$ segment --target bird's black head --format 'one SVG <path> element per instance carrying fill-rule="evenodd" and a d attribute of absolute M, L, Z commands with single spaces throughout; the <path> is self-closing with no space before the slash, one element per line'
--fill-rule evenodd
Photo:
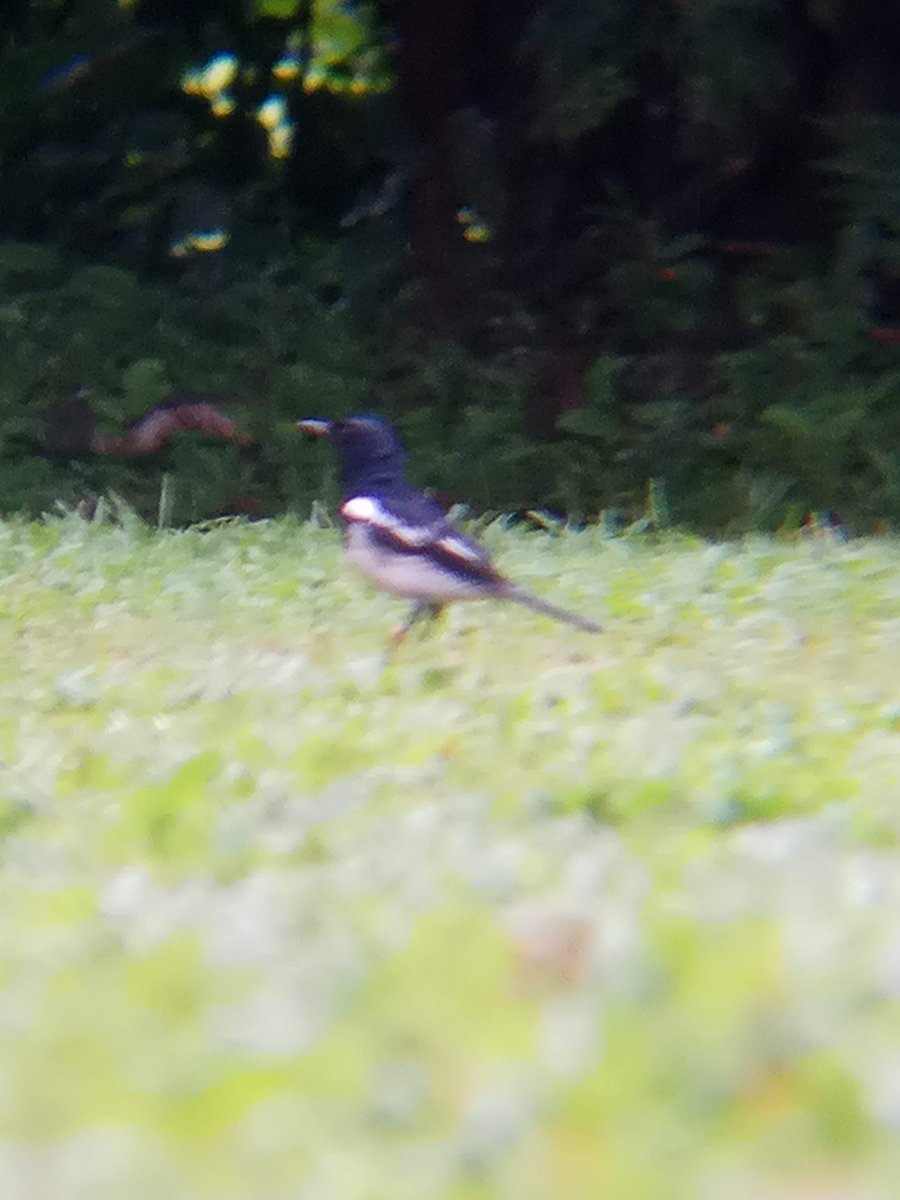
<path fill-rule="evenodd" d="M 402 480 L 404 466 L 407 457 L 398 433 L 386 422 L 375 415 L 356 415 L 338 420 L 307 418 L 297 422 L 297 427 L 310 436 L 327 438 L 339 453 L 345 489 L 348 493 L 381 490 L 395 485 Z"/>

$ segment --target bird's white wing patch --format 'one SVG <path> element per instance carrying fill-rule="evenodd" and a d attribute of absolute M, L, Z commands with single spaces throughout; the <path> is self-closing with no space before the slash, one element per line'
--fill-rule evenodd
<path fill-rule="evenodd" d="M 341 507 L 341 514 L 349 521 L 377 522 L 378 516 L 381 506 L 375 501 L 369 497 L 363 496 L 358 496 L 348 499 Z"/>
<path fill-rule="evenodd" d="M 457 536 L 447 535 L 434 542 L 436 546 L 457 557 L 468 561 L 482 563 L 487 560 L 487 553 L 477 546 Z"/>
<path fill-rule="evenodd" d="M 420 548 L 434 542 L 435 532 L 433 526 L 410 526 L 392 515 L 376 498 L 365 496 L 355 496 L 347 500 L 341 507 L 341 514 L 349 522 L 365 523 L 388 532 L 399 541 L 412 548 Z"/>

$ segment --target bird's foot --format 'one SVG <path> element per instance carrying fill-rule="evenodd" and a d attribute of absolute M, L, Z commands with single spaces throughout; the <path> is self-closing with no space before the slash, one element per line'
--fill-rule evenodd
<path fill-rule="evenodd" d="M 440 616 L 443 610 L 443 606 L 434 602 L 424 601 L 416 601 L 406 621 L 392 632 L 389 641 L 389 652 L 396 650 L 405 640 L 410 631 L 418 624 L 426 621 L 430 624 Z"/>

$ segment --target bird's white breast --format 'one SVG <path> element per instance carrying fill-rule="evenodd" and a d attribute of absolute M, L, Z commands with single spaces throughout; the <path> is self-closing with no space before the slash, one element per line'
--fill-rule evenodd
<path fill-rule="evenodd" d="M 349 560 L 383 590 L 394 595 L 418 599 L 432 600 L 438 603 L 477 597 L 484 594 L 483 589 L 476 584 L 442 569 L 426 555 L 413 552 L 403 553 L 384 548 L 372 539 L 366 525 L 361 522 L 348 524 L 345 533 L 346 552 Z"/>

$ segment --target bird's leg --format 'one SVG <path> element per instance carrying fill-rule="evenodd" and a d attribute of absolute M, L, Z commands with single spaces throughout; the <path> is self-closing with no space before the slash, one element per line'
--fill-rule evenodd
<path fill-rule="evenodd" d="M 436 602 L 421 600 L 417 600 L 413 606 L 406 621 L 393 632 L 390 639 L 390 645 L 392 649 L 396 649 L 415 625 L 422 620 L 434 621 L 441 613 L 444 607 Z"/>

